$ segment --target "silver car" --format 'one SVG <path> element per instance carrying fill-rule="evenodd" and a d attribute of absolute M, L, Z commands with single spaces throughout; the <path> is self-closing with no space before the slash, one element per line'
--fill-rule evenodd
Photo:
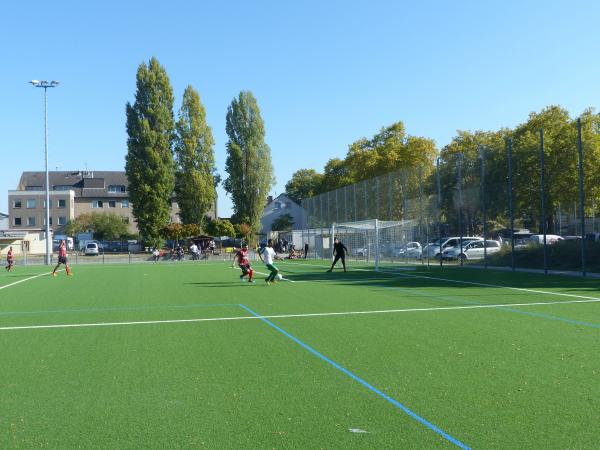
<path fill-rule="evenodd" d="M 426 257 L 439 259 L 442 255 L 443 251 L 448 248 L 455 247 L 460 247 L 460 243 L 461 237 L 444 237 L 440 239 L 437 239 L 429 243 L 423 248 L 422 257 L 424 260 Z M 463 248 L 465 244 L 474 240 L 484 240 L 480 237 L 462 237 Z"/>
<path fill-rule="evenodd" d="M 443 258 L 447 260 L 462 260 L 464 261 L 470 259 L 483 259 L 485 253 L 490 254 L 497 252 L 501 249 L 501 245 L 499 241 L 491 240 L 486 240 L 485 242 L 482 240 L 474 240 L 467 243 L 466 244 L 463 241 L 462 254 L 460 246 L 448 248 L 443 251 Z"/>

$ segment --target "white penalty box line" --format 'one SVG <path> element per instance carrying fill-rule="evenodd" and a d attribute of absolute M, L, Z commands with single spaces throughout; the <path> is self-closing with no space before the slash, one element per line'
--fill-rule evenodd
<path fill-rule="evenodd" d="M 553 302 L 541 302 L 483 305 L 449 306 L 445 307 L 413 308 L 382 310 L 312 313 L 265 315 L 259 317 L 253 316 L 243 316 L 208 318 L 137 321 L 113 322 L 83 323 L 38 325 L 8 326 L 0 327 L 0 331 L 31 330 L 37 329 L 80 328 L 123 326 L 167 324 L 210 322 L 244 320 L 280 319 L 293 318 L 365 315 L 399 313 L 422 312 L 447 311 L 482 309 L 489 309 L 513 307 L 543 306 L 569 304 L 586 303 L 599 303 L 600 299 L 590 299 L 586 300 L 573 300 Z"/>
<path fill-rule="evenodd" d="M 371 272 L 375 274 L 380 273 L 391 275 L 395 275 L 402 278 L 424 279 L 447 282 L 451 283 L 494 288 L 511 290 L 529 293 L 540 294 L 573 298 L 577 298 L 594 301 L 600 301 L 600 298 L 596 297 L 565 293 L 563 292 L 556 292 L 536 289 L 524 288 L 487 283 L 475 282 L 423 275 L 416 275 L 404 273 L 400 273 L 399 271 L 381 269 L 377 272 L 371 269 L 357 268 L 353 271 L 367 272 Z M 328 266 L 312 264 L 302 264 L 307 266 L 327 268 Z M 561 304 L 563 302 L 554 302 L 557 304 Z"/>

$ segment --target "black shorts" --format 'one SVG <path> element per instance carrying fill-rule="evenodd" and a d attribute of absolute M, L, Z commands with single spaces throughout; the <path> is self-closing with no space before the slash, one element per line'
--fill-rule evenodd
<path fill-rule="evenodd" d="M 67 264 L 67 257 L 59 256 L 58 259 L 58 263 L 61 264 Z"/>
<path fill-rule="evenodd" d="M 243 265 L 239 264 L 241 265 L 239 266 L 244 274 L 250 273 L 249 272 L 251 268 L 250 264 Z"/>

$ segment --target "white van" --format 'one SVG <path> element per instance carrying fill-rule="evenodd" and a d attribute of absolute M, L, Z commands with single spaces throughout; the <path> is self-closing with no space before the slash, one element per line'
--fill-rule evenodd
<path fill-rule="evenodd" d="M 74 249 L 74 241 L 72 237 L 68 237 L 61 235 L 55 235 L 53 241 L 53 250 L 56 251 L 58 250 L 61 241 L 64 240 L 68 251 L 73 251 Z"/>
<path fill-rule="evenodd" d="M 85 255 L 98 255 L 99 253 L 99 247 L 97 243 L 94 242 L 90 242 L 86 244 L 85 249 L 84 251 Z"/>

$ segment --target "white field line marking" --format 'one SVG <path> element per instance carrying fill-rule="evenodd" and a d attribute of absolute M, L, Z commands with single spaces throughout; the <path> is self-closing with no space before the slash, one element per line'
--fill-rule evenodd
<path fill-rule="evenodd" d="M 507 289 L 531 293 L 551 295 L 585 299 L 596 301 L 600 301 L 600 298 L 596 297 L 565 293 L 547 291 L 541 290 L 499 285 L 450 279 L 435 277 L 420 275 L 405 274 L 387 270 L 381 270 L 377 272 L 373 270 L 357 268 L 352 270 L 359 271 L 366 271 L 376 273 L 384 273 L 406 278 L 417 278 L 426 279 L 449 282 L 459 284 L 464 284 L 487 287 Z M 313 265 L 315 267 L 327 267 L 320 265 Z M 309 265 L 308 263 L 303 265 Z"/>
<path fill-rule="evenodd" d="M 10 284 L 2 286 L 0 286 L 0 290 L 19 284 L 29 280 L 44 276 L 50 275 L 52 273 L 50 272 L 46 273 L 44 273 L 29 277 Z"/>
<path fill-rule="evenodd" d="M 98 327 L 113 326 L 136 325 L 165 324 L 176 323 L 189 323 L 219 321 L 248 320 L 290 318 L 337 316 L 363 315 L 393 313 L 416 312 L 443 311 L 478 309 L 486 309 L 516 307 L 541 306 L 583 303 L 593 303 L 600 302 L 600 299 L 587 300 L 573 300 L 553 302 L 520 303 L 506 304 L 484 305 L 451 306 L 445 307 L 415 308 L 381 310 L 314 313 L 290 314 L 255 316 L 245 316 L 210 318 L 180 319 L 145 321 L 115 322 L 85 323 L 75 324 L 34 325 L 24 326 L 12 326 L 0 327 L 0 331 L 39 329 L 64 328 Z"/>

